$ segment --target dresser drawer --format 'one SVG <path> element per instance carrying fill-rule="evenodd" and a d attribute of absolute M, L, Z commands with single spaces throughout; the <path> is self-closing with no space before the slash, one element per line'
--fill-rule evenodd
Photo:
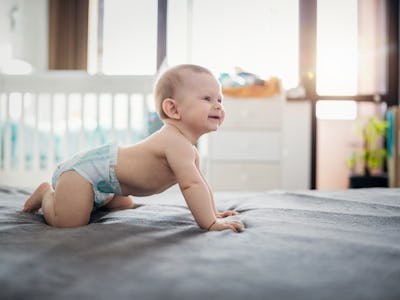
<path fill-rule="evenodd" d="M 226 113 L 225 120 L 221 127 L 228 129 L 233 128 L 252 129 L 277 128 L 281 128 L 282 118 L 282 106 L 283 104 L 282 95 L 280 95 L 265 99 L 239 99 L 225 98 L 223 102 L 225 111 Z"/>
<path fill-rule="evenodd" d="M 207 174 L 209 182 L 213 190 L 226 191 L 240 191 L 238 190 L 246 191 L 255 190 L 259 191 L 279 188 L 281 185 L 281 169 L 279 164 L 257 163 L 228 163 L 216 162 L 211 164 Z"/>
<path fill-rule="evenodd" d="M 211 134 L 209 138 L 209 156 L 211 160 L 235 160 L 258 161 L 279 161 L 281 158 L 281 131 L 230 131 L 226 130 Z"/>

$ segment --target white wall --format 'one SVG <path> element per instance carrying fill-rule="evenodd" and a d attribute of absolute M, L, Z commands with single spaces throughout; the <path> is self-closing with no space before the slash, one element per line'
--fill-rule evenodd
<path fill-rule="evenodd" d="M 316 188 L 319 190 L 340 190 L 349 188 L 349 181 L 350 169 L 347 162 L 353 151 L 357 150 L 361 150 L 362 143 L 362 139 L 357 133 L 357 126 L 361 126 L 356 122 L 363 120 L 364 122 L 371 116 L 381 116 L 383 109 L 380 104 L 369 102 L 358 102 L 357 107 L 357 120 L 317 120 L 317 159 L 316 182 Z"/>
<path fill-rule="evenodd" d="M 34 70 L 43 70 L 47 69 L 48 45 L 48 0 L 0 0 L 0 66 L 12 59 L 22 60 L 30 63 Z"/>

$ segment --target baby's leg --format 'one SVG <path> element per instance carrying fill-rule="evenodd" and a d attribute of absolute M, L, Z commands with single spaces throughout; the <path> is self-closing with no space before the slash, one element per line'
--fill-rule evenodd
<path fill-rule="evenodd" d="M 44 196 L 47 192 L 52 190 L 52 189 L 49 183 L 45 182 L 42 182 L 32 194 L 26 201 L 24 205 L 23 211 L 26 212 L 30 212 L 34 213 L 38 211 L 42 206 L 42 201 Z"/>
<path fill-rule="evenodd" d="M 55 227 L 77 227 L 87 225 L 89 222 L 91 213 L 93 208 L 94 196 L 92 185 L 83 177 L 75 171 L 67 171 L 61 175 L 53 192 L 46 193 L 43 199 L 42 208 L 46 221 L 51 225 Z"/>
<path fill-rule="evenodd" d="M 120 196 L 116 195 L 103 207 L 106 208 L 108 210 L 118 210 L 131 209 L 135 208 L 135 205 L 132 199 L 132 197 L 128 196 Z"/>
<path fill-rule="evenodd" d="M 43 196 L 42 205 L 43 214 L 48 224 L 55 227 L 77 227 L 87 225 L 90 219 L 90 215 L 93 208 L 93 192 L 91 184 L 84 178 L 75 171 L 67 171 L 62 174 L 59 179 L 56 186 L 55 191 L 51 189 L 45 192 Z"/>

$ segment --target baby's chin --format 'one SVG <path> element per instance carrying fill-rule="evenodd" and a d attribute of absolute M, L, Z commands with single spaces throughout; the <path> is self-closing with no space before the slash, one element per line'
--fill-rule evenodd
<path fill-rule="evenodd" d="M 221 119 L 215 118 L 213 118 L 209 117 L 208 120 L 210 123 L 214 125 L 218 128 L 222 123 Z"/>
<path fill-rule="evenodd" d="M 217 131 L 219 128 L 221 124 L 218 124 L 214 126 L 209 130 L 212 131 Z"/>

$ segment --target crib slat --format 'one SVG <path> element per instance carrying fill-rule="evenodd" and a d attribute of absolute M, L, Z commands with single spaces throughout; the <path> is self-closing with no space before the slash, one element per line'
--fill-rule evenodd
<path fill-rule="evenodd" d="M 24 111 L 25 103 L 25 93 L 21 95 L 21 112 L 20 121 L 18 127 L 18 145 L 19 149 L 18 154 L 18 167 L 19 171 L 23 171 L 25 168 L 25 139 L 25 109 Z"/>
<path fill-rule="evenodd" d="M 148 135 L 150 131 L 149 126 L 149 122 L 147 122 L 150 110 L 149 107 L 150 95 L 146 94 L 142 94 L 143 100 L 144 101 L 143 110 L 144 122 L 146 135 Z"/>
<path fill-rule="evenodd" d="M 127 128 L 125 134 L 125 140 L 126 144 L 130 144 L 131 142 L 132 134 L 133 136 L 132 126 L 131 111 L 132 107 L 131 103 L 132 99 L 131 100 L 132 95 L 128 93 L 127 98 Z"/>
<path fill-rule="evenodd" d="M 5 93 L 3 94 L 0 92 L 0 130 L 3 130 L 2 126 L 6 127 L 5 126 L 5 116 L 4 118 L 5 113 L 3 110 L 3 105 L 5 106 L 5 104 L 3 104 L 3 100 Z M 4 158 L 2 154 L 0 157 L 0 171 L 4 169 Z M 2 135 L 0 135 L 0 147 L 4 147 L 3 141 L 4 142 Z M 5 131 L 1 131 L 4 132 L 5 134 Z M 0 148 L 0 149 L 4 149 L 2 148 Z M 2 151 L 1 153 L 3 153 Z"/>
<path fill-rule="evenodd" d="M 80 94 L 80 112 L 81 120 L 80 127 L 79 146 L 79 151 L 82 151 L 85 147 L 85 124 L 86 126 L 85 117 L 85 111 L 84 100 L 85 96 L 84 94 Z"/>
<path fill-rule="evenodd" d="M 99 135 L 100 133 L 101 128 L 100 127 L 100 104 L 101 106 L 100 98 L 100 94 L 96 94 L 95 98 L 96 108 L 96 130 L 95 135 Z M 98 141 L 97 140 L 94 141 L 95 145 L 96 147 L 98 143 Z"/>
<path fill-rule="evenodd" d="M 6 172 L 11 170 L 11 131 L 10 110 L 10 94 L 8 93 L 6 94 L 5 105 L 5 123 L 4 144 L 4 169 Z"/>
<path fill-rule="evenodd" d="M 108 140 L 115 141 L 116 137 L 115 124 L 115 107 L 116 95 L 114 92 L 111 96 L 111 135 Z"/>
<path fill-rule="evenodd" d="M 70 136 L 69 117 L 69 103 L 71 98 L 71 94 L 67 94 L 66 96 L 65 107 L 65 133 L 64 137 L 65 141 L 65 148 L 64 146 L 65 152 L 65 158 L 69 157 L 70 155 Z"/>
<path fill-rule="evenodd" d="M 40 168 L 40 162 L 39 141 L 40 135 L 39 130 L 39 112 L 40 100 L 39 102 L 40 94 L 36 93 L 33 100 L 34 100 L 34 131 L 32 156 L 32 160 L 33 170 L 39 170 Z"/>
<path fill-rule="evenodd" d="M 55 147 L 54 142 L 55 144 L 54 132 L 54 128 L 55 124 L 54 119 L 54 107 L 55 95 L 51 94 L 49 107 L 50 113 L 49 119 L 50 125 L 49 140 L 49 144 L 48 142 L 49 148 L 45 150 L 47 150 L 47 155 L 48 159 L 47 170 L 51 170 L 54 168 L 55 158 Z"/>

